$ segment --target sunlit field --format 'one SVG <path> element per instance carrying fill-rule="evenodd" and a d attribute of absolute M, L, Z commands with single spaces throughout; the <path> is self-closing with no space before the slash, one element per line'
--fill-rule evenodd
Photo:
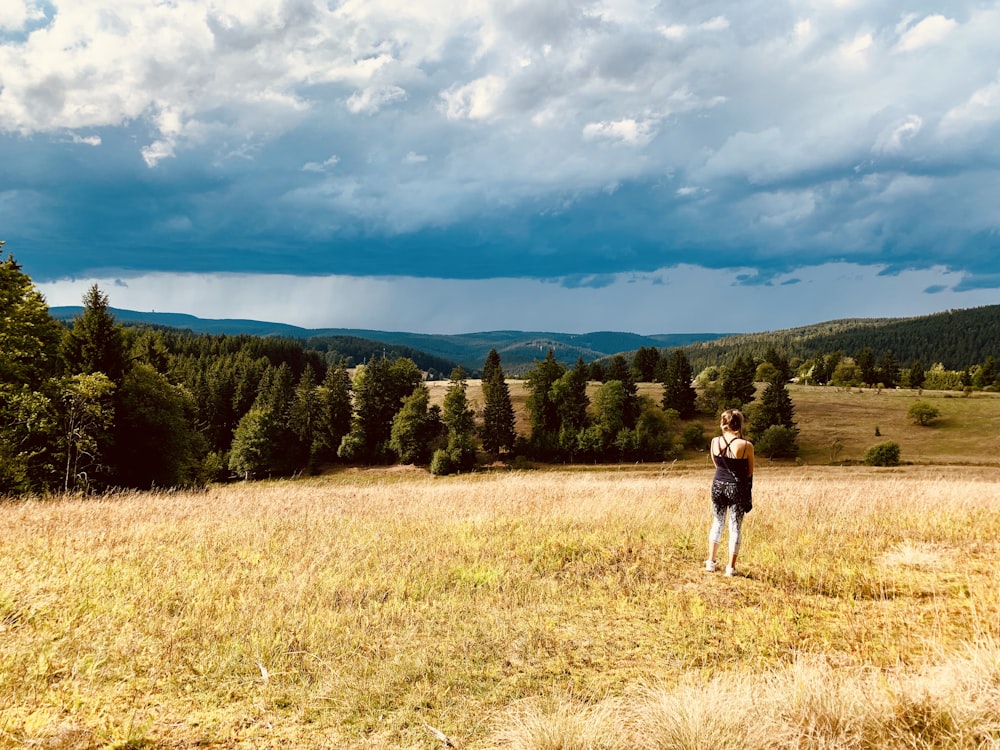
<path fill-rule="evenodd" d="M 419 469 L 343 470 L 313 479 L 213 487 L 205 492 L 0 503 L 0 746 L 51 748 L 441 748 L 448 742 L 464 748 L 1000 748 L 1000 507 L 995 466 L 912 466 L 889 470 L 858 467 L 760 464 L 736 579 L 703 572 L 710 471 L 702 461 L 654 466 L 499 472 L 436 479 Z"/>
<path fill-rule="evenodd" d="M 879 390 L 863 388 L 844 389 L 831 386 L 823 387 L 789 385 L 788 390 L 795 407 L 795 419 L 799 430 L 800 462 L 819 465 L 861 461 L 868 447 L 880 442 L 893 440 L 900 445 L 902 462 L 922 464 L 967 464 L 1000 466 L 1000 450 L 988 437 L 1000 431 L 1000 393 L 976 392 L 968 396 L 959 392 L 921 391 L 906 389 Z M 528 394 L 523 380 L 509 380 L 509 389 L 518 419 L 517 428 L 522 435 L 530 432 L 525 406 Z M 907 417 L 908 408 L 916 401 L 926 401 L 939 410 L 941 416 L 929 427 L 915 425 Z M 640 394 L 659 404 L 663 394 L 662 384 L 641 382 L 638 386 Z M 442 403 L 449 384 L 446 380 L 429 383 L 432 403 Z M 468 398 L 474 405 L 482 402 L 480 381 L 469 380 Z M 718 416 L 701 416 L 706 436 L 717 434 Z M 592 399 L 601 384 L 591 382 L 588 393 Z M 831 453 L 833 442 L 839 441 L 840 450 Z"/>

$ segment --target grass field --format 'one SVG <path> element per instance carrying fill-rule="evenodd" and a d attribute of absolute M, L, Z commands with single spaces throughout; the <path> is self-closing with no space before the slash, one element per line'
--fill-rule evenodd
<path fill-rule="evenodd" d="M 421 469 L 342 470 L 312 479 L 212 487 L 204 491 L 0 503 L 0 748 L 441 748 L 440 732 L 458 747 L 554 750 L 648 748 L 1000 748 L 1000 508 L 996 462 L 985 448 L 969 456 L 966 447 L 984 443 L 978 425 L 1000 407 L 993 398 L 943 399 L 941 428 L 911 428 L 886 416 L 906 407 L 906 396 L 830 392 L 826 401 L 795 396 L 804 445 L 816 445 L 816 461 L 760 464 L 737 579 L 704 573 L 709 471 L 705 455 L 665 465 L 572 468 L 434 478 Z M 843 437 L 849 458 L 862 452 L 872 420 L 909 455 L 931 457 L 896 469 L 823 465 L 820 447 L 831 434 Z M 863 424 L 830 425 L 837 401 L 865 404 Z M 824 433 L 803 415 L 826 414 Z M 930 450 L 950 446 L 936 463 Z"/>
<path fill-rule="evenodd" d="M 968 396 L 957 392 L 856 389 L 788 385 L 795 408 L 795 417 L 800 433 L 800 461 L 809 464 L 824 464 L 862 461 L 867 448 L 877 443 L 892 440 L 900 444 L 902 460 L 907 463 L 927 464 L 958 463 L 1000 466 L 1000 448 L 988 436 L 1000 432 L 1000 393 L 978 392 Z M 932 426 L 924 427 L 911 424 L 906 415 L 910 405 L 919 400 L 929 401 L 942 415 Z M 516 414 L 518 431 L 527 436 L 529 429 L 525 408 L 527 393 L 523 380 L 510 380 L 509 387 Z M 662 386 L 654 383 L 639 384 L 639 392 L 658 404 L 662 398 Z M 448 381 L 429 382 L 432 403 L 441 403 L 448 387 Z M 468 381 L 468 396 L 471 402 L 482 404 L 480 381 Z M 718 416 L 700 418 L 707 436 L 717 434 Z M 843 446 L 832 462 L 830 446 L 837 439 Z M 589 390 L 592 398 L 600 384 L 592 383 Z M 688 460 L 699 460 L 697 455 L 689 455 Z"/>

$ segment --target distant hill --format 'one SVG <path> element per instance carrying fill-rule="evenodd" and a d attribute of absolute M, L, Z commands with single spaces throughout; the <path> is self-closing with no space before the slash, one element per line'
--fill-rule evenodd
<path fill-rule="evenodd" d="M 956 370 L 984 362 L 989 355 L 1000 361 L 1000 304 L 938 313 L 910 318 L 850 319 L 837 320 L 791 329 L 723 337 L 686 346 L 685 351 L 694 369 L 698 370 L 713 364 L 723 364 L 739 355 L 751 355 L 760 360 L 770 346 L 790 357 L 808 358 L 820 353 L 841 352 L 852 357 L 868 346 L 878 356 L 891 350 L 896 361 L 905 366 L 918 358 L 925 368 L 939 362 L 947 369 Z"/>
<path fill-rule="evenodd" d="M 124 324 L 146 324 L 190 330 L 199 333 L 290 337 L 304 340 L 307 346 L 325 351 L 331 349 L 342 352 L 348 339 L 353 345 L 369 352 L 366 356 L 380 352 L 383 347 L 404 347 L 439 359 L 433 370 L 444 366 L 444 362 L 461 364 L 470 374 L 479 371 L 490 349 L 497 348 L 506 374 L 522 374 L 533 367 L 535 361 L 544 358 L 550 348 L 561 362 L 572 364 L 580 357 L 589 361 L 645 347 L 676 348 L 725 336 L 721 333 L 639 335 L 634 333 L 605 331 L 580 334 L 544 332 L 500 331 L 444 335 L 341 328 L 309 329 L 285 324 L 239 319 L 204 319 L 184 314 L 111 309 L 117 320 Z M 51 315 L 67 322 L 82 312 L 81 306 L 51 307 Z"/>
<path fill-rule="evenodd" d="M 575 334 L 549 332 L 499 331 L 444 335 L 339 328 L 309 329 L 285 324 L 235 319 L 203 319 L 185 314 L 112 310 L 121 323 L 167 326 L 200 333 L 289 337 L 304 340 L 307 346 L 323 351 L 335 351 L 360 361 L 384 350 L 390 356 L 408 356 L 423 367 L 447 376 L 454 363 L 461 364 L 471 375 L 479 371 L 490 349 L 497 348 L 506 373 L 517 376 L 526 372 L 551 349 L 559 360 L 570 365 L 580 357 L 588 362 L 620 354 L 629 354 L 644 346 L 662 349 L 684 348 L 695 372 L 712 364 L 722 365 L 739 355 L 751 355 L 760 360 L 770 346 L 792 358 L 839 351 L 851 356 L 870 346 L 877 357 L 890 350 L 899 364 L 906 366 L 918 358 L 926 368 L 937 362 L 951 370 L 984 362 L 989 355 L 1000 361 L 1000 305 L 947 311 L 913 318 L 848 318 L 788 329 L 736 335 L 716 333 L 642 335 L 610 331 Z M 82 312 L 81 306 L 50 308 L 53 316 L 66 322 Z"/>

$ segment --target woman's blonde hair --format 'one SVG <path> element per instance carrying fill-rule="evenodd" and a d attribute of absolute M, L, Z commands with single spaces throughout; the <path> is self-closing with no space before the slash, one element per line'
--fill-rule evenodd
<path fill-rule="evenodd" d="M 735 433 L 740 434 L 746 421 L 742 412 L 736 409 L 725 410 L 721 415 L 721 427 Z"/>

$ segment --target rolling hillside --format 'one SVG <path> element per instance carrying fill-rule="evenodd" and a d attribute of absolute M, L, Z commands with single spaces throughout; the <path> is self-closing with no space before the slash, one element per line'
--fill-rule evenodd
<path fill-rule="evenodd" d="M 506 373 L 513 375 L 524 373 L 551 348 L 560 361 L 570 365 L 580 357 L 588 361 L 644 347 L 673 348 L 722 337 L 721 333 L 639 335 L 632 333 L 607 331 L 578 334 L 546 332 L 500 331 L 445 335 L 340 328 L 308 329 L 285 324 L 239 319 L 203 319 L 185 314 L 136 311 L 113 309 L 113 313 L 121 323 L 165 326 L 212 334 L 279 336 L 302 339 L 311 348 L 340 350 L 345 339 L 351 339 L 371 356 L 386 347 L 399 354 L 404 347 L 412 353 L 403 354 L 415 359 L 414 350 L 437 358 L 432 368 L 447 375 L 445 362 L 461 364 L 471 375 L 478 372 L 491 348 L 497 348 Z M 83 311 L 80 306 L 51 307 L 52 316 L 67 322 Z"/>
<path fill-rule="evenodd" d="M 893 319 L 843 319 L 798 328 L 725 337 L 686 346 L 685 350 L 695 370 L 714 364 L 723 364 L 738 355 L 751 355 L 760 360 L 769 346 L 792 357 L 808 358 L 816 354 L 840 351 L 852 357 L 867 346 L 877 355 L 891 350 L 897 362 L 907 365 L 918 358 L 925 368 L 940 362 L 946 369 L 960 369 L 983 362 L 991 356 L 1000 360 L 1000 305 L 958 310 L 952 310 L 920 317 Z"/>
<path fill-rule="evenodd" d="M 938 362 L 952 370 L 983 362 L 989 355 L 1000 359 L 1000 304 L 910 318 L 842 319 L 789 329 L 736 335 L 716 333 L 642 335 L 610 331 L 573 334 L 550 332 L 499 331 L 444 335 L 339 328 L 309 329 L 284 324 L 247 320 L 211 320 L 180 314 L 112 310 L 120 322 L 167 326 L 214 334 L 272 335 L 303 339 L 310 348 L 341 350 L 347 340 L 353 340 L 351 356 L 362 358 L 384 350 L 413 358 L 423 352 L 428 368 L 446 374 L 451 362 L 460 364 L 471 374 L 477 373 L 491 348 L 496 348 L 508 375 L 523 374 L 551 348 L 562 363 L 572 364 L 581 356 L 587 362 L 648 347 L 667 349 L 683 347 L 695 371 L 712 364 L 724 364 L 739 354 L 761 359 L 771 346 L 791 357 L 807 358 L 816 354 L 840 351 L 850 356 L 869 346 L 878 355 L 889 350 L 904 366 L 918 358 L 925 367 Z M 81 312 L 81 307 L 55 307 L 50 311 L 57 319 L 68 320 Z"/>

